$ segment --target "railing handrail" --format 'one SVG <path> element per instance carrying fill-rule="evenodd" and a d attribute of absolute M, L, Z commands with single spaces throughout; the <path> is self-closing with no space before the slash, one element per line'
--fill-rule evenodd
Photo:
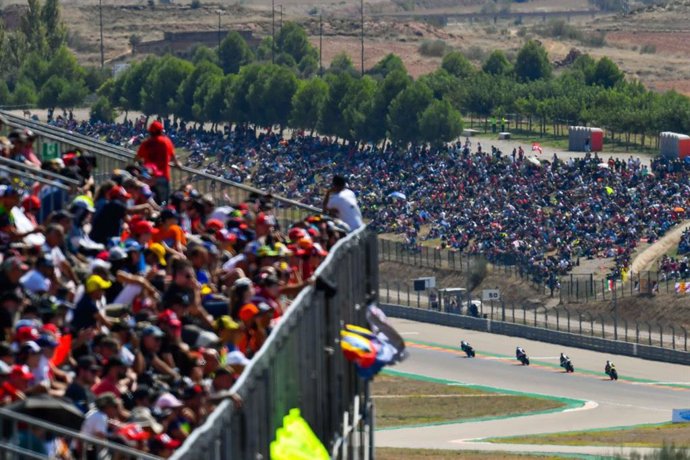
<path fill-rule="evenodd" d="M 94 139 L 79 133 L 75 133 L 53 125 L 20 117 L 6 111 L 0 111 L 9 121 L 10 126 L 28 126 L 38 134 L 57 141 L 64 142 L 94 153 L 105 154 L 111 158 L 129 161 L 134 160 L 135 152 L 126 148 Z M 183 165 L 179 168 L 183 173 L 190 174 L 231 187 L 237 188 L 249 193 L 255 193 L 264 196 L 270 194 L 276 201 L 312 212 L 321 212 L 318 208 L 283 197 L 274 195 L 269 192 L 265 191 L 221 177 L 212 175 L 200 170 L 188 167 Z"/>
<path fill-rule="evenodd" d="M 69 192 L 69 186 L 65 185 L 65 184 L 41 177 L 29 171 L 16 169 L 12 167 L 6 167 L 3 171 L 15 174 L 17 176 L 22 176 L 30 178 L 32 180 L 64 190 Z"/>
<path fill-rule="evenodd" d="M 40 419 L 36 418 L 4 408 L 0 408 L 0 419 L 4 418 L 9 419 L 47 430 L 54 433 L 76 439 L 101 447 L 140 459 L 145 460 L 160 460 L 160 457 L 148 454 L 144 452 L 121 445 L 102 440 L 94 437 L 46 422 Z"/>
<path fill-rule="evenodd" d="M 38 175 L 44 175 L 52 179 L 57 180 L 70 185 L 79 186 L 80 184 L 78 180 L 64 176 L 54 172 L 47 170 L 36 168 L 20 162 L 0 156 L 0 163 L 3 163 L 14 169 L 25 171 Z"/>

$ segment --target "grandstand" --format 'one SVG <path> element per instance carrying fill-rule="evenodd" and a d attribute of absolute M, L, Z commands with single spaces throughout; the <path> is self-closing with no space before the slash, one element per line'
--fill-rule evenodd
<path fill-rule="evenodd" d="M 79 220 L 78 213 L 91 213 L 96 227 L 98 200 L 84 199 L 84 186 L 92 180 L 97 191 L 106 186 L 107 204 L 129 195 L 134 152 L 50 126 L 3 113 L 10 130 L 30 130 L 35 151 L 56 151 L 69 161 L 83 157 L 96 166 L 87 177 L 40 169 L 9 159 L 1 159 L 6 184 L 2 185 L 4 206 L 13 205 L 9 197 L 46 196 L 38 205 L 54 211 L 45 216 L 25 205 L 21 216 L 38 216 L 44 253 L 52 248 L 54 234 L 64 236 L 57 246 L 76 242 L 74 274 L 50 252 L 51 259 L 32 253 L 26 237 L 4 247 L 2 270 L 4 288 L 15 283 L 20 299 L 4 294 L 0 307 L 5 312 L 12 300 L 20 303 L 10 324 L 3 323 L 2 337 L 20 352 L 0 375 L 2 403 L 0 418 L 6 427 L 0 445 L 13 458 L 61 458 L 60 449 L 87 456 L 107 454 L 146 459 L 168 457 L 190 459 L 267 458 L 278 428 L 292 409 L 297 409 L 333 458 L 363 457 L 372 445 L 371 406 L 367 384 L 335 348 L 342 324 L 366 325 L 366 305 L 376 300 L 377 254 L 375 234 L 366 227 L 348 234 L 323 220 L 318 209 L 186 167 L 172 168 L 171 191 L 184 190 L 183 203 L 203 202 L 214 208 L 232 206 L 236 213 L 217 230 L 209 219 L 205 227 L 185 231 L 187 240 L 183 253 L 192 263 L 177 259 L 174 247 L 147 245 L 147 234 L 168 231 L 150 220 L 148 213 L 179 216 L 174 209 L 151 210 L 155 203 L 140 204 L 143 214 L 122 231 L 131 235 L 109 248 L 85 247 L 83 238 L 71 239 L 91 217 Z M 140 286 L 134 299 L 87 325 L 77 322 L 86 297 L 96 298 L 115 284 Z M 228 248 L 261 266 L 237 264 L 218 279 L 209 262 L 195 266 L 199 254 L 219 259 Z M 74 425 L 74 420 L 90 420 L 111 410 L 119 411 L 118 439 L 104 439 L 87 423 Z M 97 409 L 88 410 L 88 401 L 64 400 L 60 377 L 68 389 L 76 382 L 96 397 Z M 265 221 L 290 233 L 296 246 L 267 243 L 260 233 Z M 43 289 L 26 280 L 27 262 L 33 266 L 31 278 L 43 280 L 41 263 L 55 268 L 54 288 Z M 122 255 L 129 261 L 137 251 L 148 271 L 115 271 Z M 188 271 L 204 290 L 188 299 L 179 275 Z M 248 301 L 232 313 L 227 306 L 243 286 L 251 286 Z M 87 384 L 90 369 L 101 375 L 100 383 L 89 390 Z M 51 364 L 38 364 L 31 358 L 35 345 Z M 79 348 L 86 330 L 95 335 L 86 351 Z M 74 412 L 72 424 L 47 415 Z M 29 401 L 47 408 L 41 416 L 27 407 Z M 291 257 L 304 257 L 295 271 L 290 275 Z M 78 302 L 62 285 L 84 292 Z M 138 410 L 144 395 L 155 411 Z M 118 368 L 125 371 L 114 384 L 106 384 Z M 68 402 L 86 402 L 84 415 Z M 270 294 L 273 285 L 282 287 L 279 298 Z M 74 371 L 75 380 L 63 375 L 63 370 Z M 71 232 L 63 219 L 74 219 Z M 20 280 L 15 279 L 13 270 L 23 270 Z M 39 377 L 39 372 L 50 372 L 53 378 Z M 172 269 L 165 281 L 165 266 Z"/>

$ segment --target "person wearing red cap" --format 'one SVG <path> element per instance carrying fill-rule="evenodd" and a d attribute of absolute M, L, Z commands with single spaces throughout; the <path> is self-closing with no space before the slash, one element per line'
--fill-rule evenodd
<path fill-rule="evenodd" d="M 11 368 L 7 381 L 0 387 L 0 403 L 5 401 L 12 402 L 26 398 L 24 392 L 29 388 L 29 382 L 33 379 L 33 375 L 26 365 L 15 364 Z"/>
<path fill-rule="evenodd" d="M 22 201 L 21 205 L 23 209 L 24 214 L 34 227 L 38 226 L 37 214 L 40 209 L 41 205 L 40 199 L 35 195 L 27 195 Z"/>
<path fill-rule="evenodd" d="M 174 146 L 171 140 L 163 132 L 163 126 L 160 122 L 156 120 L 150 126 L 148 131 L 150 135 L 140 146 L 136 156 L 138 160 L 145 164 L 149 164 L 155 166 L 155 168 L 148 168 L 156 173 L 153 189 L 159 203 L 167 200 L 169 195 L 170 185 L 170 161 L 173 161 L 176 167 L 180 168 L 181 165 L 175 155 Z"/>

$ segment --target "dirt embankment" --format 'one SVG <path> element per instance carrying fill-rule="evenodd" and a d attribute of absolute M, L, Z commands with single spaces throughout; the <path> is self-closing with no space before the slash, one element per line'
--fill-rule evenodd
<path fill-rule="evenodd" d="M 664 255 L 670 252 L 672 249 L 677 247 L 683 233 L 690 225 L 690 220 L 687 220 L 680 224 L 642 252 L 635 258 L 632 264 L 632 273 L 638 273 L 653 269 L 656 261 Z"/>

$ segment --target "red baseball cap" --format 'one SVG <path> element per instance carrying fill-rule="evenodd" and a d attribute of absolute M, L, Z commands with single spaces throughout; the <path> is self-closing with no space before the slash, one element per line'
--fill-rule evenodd
<path fill-rule="evenodd" d="M 166 309 L 158 315 L 158 322 L 165 323 L 172 327 L 180 327 L 182 324 L 178 318 L 175 312 L 169 309 Z"/>
<path fill-rule="evenodd" d="M 21 378 L 25 380 L 30 380 L 34 378 L 34 375 L 30 371 L 29 366 L 16 364 L 11 367 L 10 376 L 13 377 L 17 377 Z"/>
<path fill-rule="evenodd" d="M 29 326 L 23 326 L 18 328 L 16 332 L 15 339 L 18 343 L 22 343 L 27 341 L 36 340 L 40 337 L 38 330 L 36 328 Z"/>
<path fill-rule="evenodd" d="M 215 234 L 216 240 L 220 242 L 224 242 L 235 243 L 237 240 L 237 235 L 233 232 L 231 232 L 226 229 L 220 229 L 222 230 L 218 230 Z"/>
<path fill-rule="evenodd" d="M 148 130 L 150 134 L 158 134 L 162 133 L 163 129 L 163 127 L 162 123 L 157 120 L 156 120 L 151 123 Z"/>
<path fill-rule="evenodd" d="M 139 235 L 149 233 L 153 233 L 153 224 L 149 221 L 145 220 L 141 220 L 132 225 L 131 230 L 132 234 Z"/>
<path fill-rule="evenodd" d="M 121 186 L 118 185 L 114 187 L 107 193 L 107 197 L 109 200 L 118 199 L 122 199 L 127 200 L 131 198 L 131 195 Z"/>
<path fill-rule="evenodd" d="M 22 202 L 22 206 L 26 209 L 40 209 L 41 205 L 41 201 L 40 200 L 37 196 L 33 195 L 29 195 L 24 198 Z"/>
<path fill-rule="evenodd" d="M 211 219 L 206 222 L 206 228 L 211 231 L 217 231 L 222 229 L 225 228 L 225 225 L 221 220 L 217 219 Z"/>

